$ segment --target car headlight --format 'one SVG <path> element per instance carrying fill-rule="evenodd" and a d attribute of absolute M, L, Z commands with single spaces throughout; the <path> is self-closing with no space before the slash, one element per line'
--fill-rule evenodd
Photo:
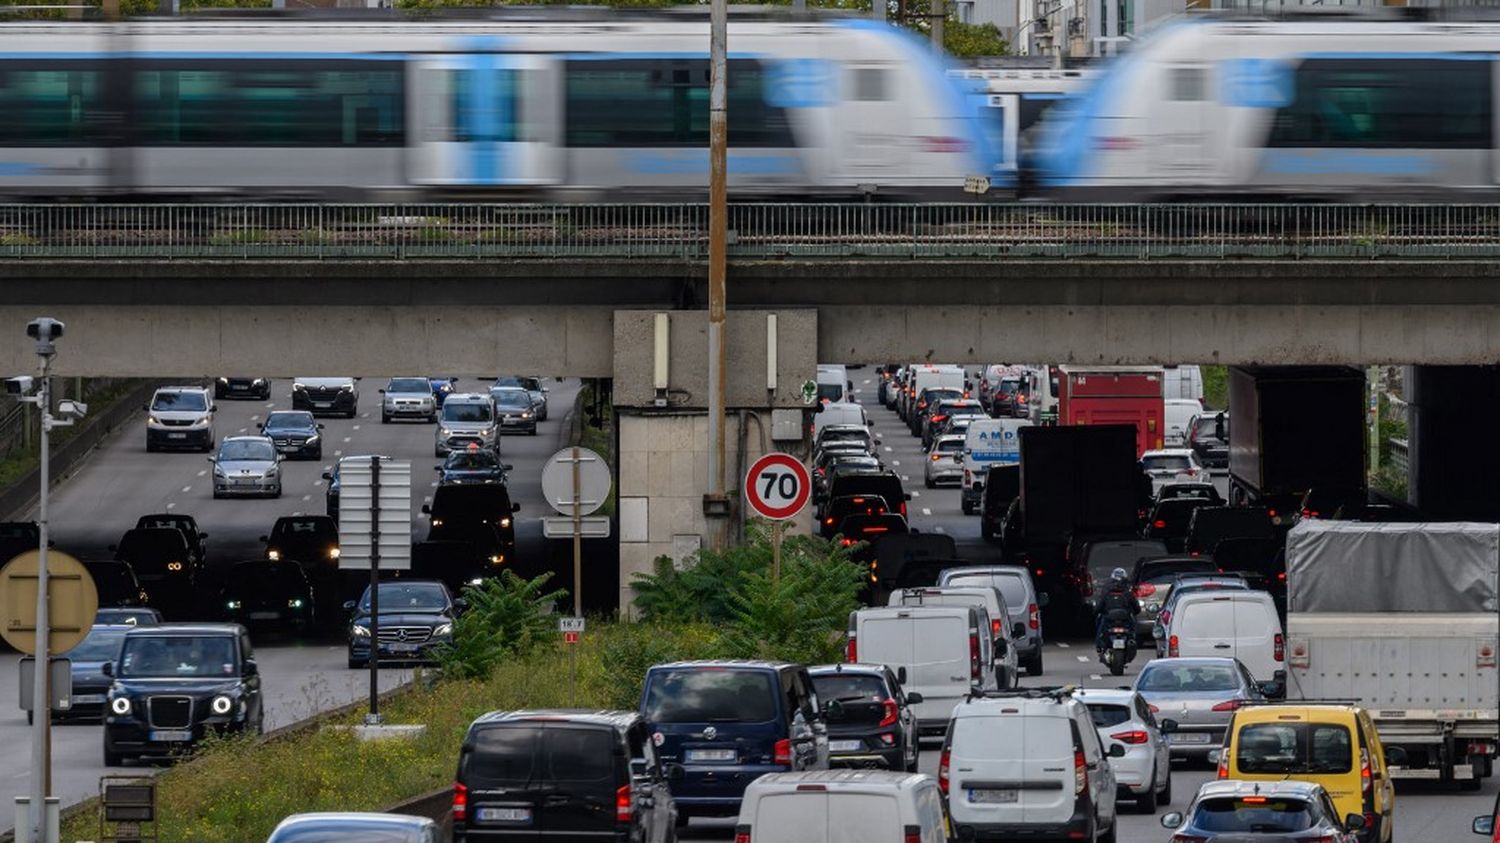
<path fill-rule="evenodd" d="M 264 477 L 268 478 L 272 478 L 276 477 L 279 473 L 278 468 L 272 468 L 264 471 Z"/>
<path fill-rule="evenodd" d="M 266 383 L 266 379 L 262 378 L 255 378 L 252 380 L 252 384 L 257 385 L 263 385 Z"/>
<path fill-rule="evenodd" d="M 220 695 L 215 697 L 211 700 L 210 707 L 211 712 L 216 715 L 228 715 L 233 709 L 234 702 L 228 695 Z"/>
<path fill-rule="evenodd" d="M 292 386 L 293 391 L 305 391 L 306 387 L 304 384 L 300 383 L 294 382 Z"/>
<path fill-rule="evenodd" d="M 328 554 L 329 558 L 336 560 L 340 558 L 341 553 L 340 548 L 334 547 L 329 549 Z"/>
<path fill-rule="evenodd" d="M 115 697 L 110 704 L 110 710 L 115 714 L 121 716 L 128 715 L 132 709 L 132 705 L 129 697 Z"/>
<path fill-rule="evenodd" d="M 228 600 L 226 603 L 226 608 L 232 611 L 240 609 L 242 605 L 241 601 L 237 600 Z"/>
<path fill-rule="evenodd" d="M 214 476 L 217 478 L 221 478 L 225 476 L 225 473 L 222 467 L 216 465 L 214 469 Z"/>
<path fill-rule="evenodd" d="M 304 601 L 300 598 L 293 598 L 288 601 L 288 608 L 298 610 L 302 609 L 304 606 Z"/>
<path fill-rule="evenodd" d="M 341 392 L 353 392 L 353 385 L 343 385 L 339 388 Z"/>
<path fill-rule="evenodd" d="M 509 517 L 503 517 L 498 521 L 498 525 L 503 528 L 508 528 L 512 526 L 512 519 Z"/>
<path fill-rule="evenodd" d="M 436 627 L 433 632 L 433 637 L 446 637 L 451 636 L 453 628 L 452 623 L 445 623 Z"/>
<path fill-rule="evenodd" d="M 148 424 L 156 426 L 162 426 L 162 422 L 156 417 L 153 415 L 148 417 Z"/>
<path fill-rule="evenodd" d="M 275 549 L 268 549 L 267 554 L 267 559 L 271 561 L 279 561 L 281 558 L 281 554 L 279 550 Z"/>
<path fill-rule="evenodd" d="M 431 518 L 431 527 L 440 527 L 444 524 L 443 519 L 439 518 Z"/>
<path fill-rule="evenodd" d="M 208 426 L 212 420 L 207 416 L 203 416 L 194 420 L 191 425 L 193 427 L 199 427 Z"/>
<path fill-rule="evenodd" d="M 452 431 L 445 427 L 440 426 L 438 430 L 438 436 L 442 438 L 447 438 L 452 436 Z"/>
<path fill-rule="evenodd" d="M 489 556 L 489 562 L 494 565 L 498 565 L 503 564 L 505 558 L 503 554 L 497 554 Z"/>
<path fill-rule="evenodd" d="M 228 378 L 226 377 L 220 377 L 217 379 L 219 383 L 227 384 L 228 382 Z"/>
<path fill-rule="evenodd" d="M 359 624 L 355 624 L 351 627 L 351 631 L 354 637 L 361 638 L 366 638 L 370 636 L 370 632 L 367 626 Z"/>
<path fill-rule="evenodd" d="M 532 413 L 529 411 L 524 411 L 520 414 L 522 419 L 528 419 L 532 417 Z"/>
<path fill-rule="evenodd" d="M 316 443 L 320 441 L 320 435 L 316 434 L 312 434 L 306 438 L 305 443 L 309 445 Z"/>

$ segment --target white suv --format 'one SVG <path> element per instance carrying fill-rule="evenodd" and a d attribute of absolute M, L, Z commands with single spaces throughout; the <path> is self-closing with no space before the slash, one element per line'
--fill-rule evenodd
<path fill-rule="evenodd" d="M 1124 756 L 1124 748 L 1116 744 L 1106 754 L 1086 705 L 1073 697 L 1071 687 L 993 692 L 971 697 L 955 707 L 947 730 L 938 771 L 940 787 L 947 795 L 954 834 L 960 840 L 1075 839 L 1093 842 L 1115 840 L 1117 783 L 1108 758 Z"/>
<path fill-rule="evenodd" d="M 1079 690 L 1076 694 L 1088 708 L 1101 741 L 1107 746 L 1117 744 L 1124 746 L 1125 755 L 1110 758 L 1110 766 L 1115 774 L 1120 799 L 1133 800 L 1139 813 L 1155 814 L 1158 806 L 1167 805 L 1171 800 L 1170 748 L 1165 733 L 1175 728 L 1175 722 L 1169 719 L 1158 722 L 1147 702 L 1134 690 Z"/>
<path fill-rule="evenodd" d="M 213 417 L 216 410 L 210 389 L 194 386 L 169 386 L 156 389 L 151 401 L 144 409 L 148 413 L 146 432 L 146 450 L 150 452 L 165 449 L 193 449 L 211 453 L 215 444 Z"/>

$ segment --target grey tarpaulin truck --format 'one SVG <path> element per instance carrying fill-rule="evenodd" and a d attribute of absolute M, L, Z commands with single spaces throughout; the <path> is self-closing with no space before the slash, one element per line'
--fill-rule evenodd
<path fill-rule="evenodd" d="M 1397 749 L 1390 765 L 1392 778 L 1435 780 L 1475 788 L 1490 772 L 1500 734 L 1500 678 L 1497 674 L 1497 651 L 1500 647 L 1500 605 L 1497 601 L 1497 572 L 1500 568 L 1500 525 L 1475 523 L 1375 523 L 1305 520 L 1292 529 L 1287 539 L 1287 621 L 1288 699 L 1356 701 L 1370 711 L 1385 747 Z"/>

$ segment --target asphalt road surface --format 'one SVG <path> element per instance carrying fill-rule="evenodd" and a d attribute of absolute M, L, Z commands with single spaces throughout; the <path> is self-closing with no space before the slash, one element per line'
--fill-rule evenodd
<path fill-rule="evenodd" d="M 375 454 L 411 460 L 413 467 L 413 526 L 418 538 L 424 537 L 426 520 L 419 511 L 434 487 L 433 425 L 421 422 L 380 423 L 378 390 L 386 380 L 366 377 L 360 384 L 359 416 L 353 420 L 324 418 L 324 460 L 283 462 L 284 488 L 282 498 L 212 500 L 210 465 L 201 453 L 145 453 L 144 413 L 103 442 L 75 474 L 53 490 L 50 515 L 55 546 L 83 560 L 111 558 L 109 547 L 145 513 L 170 512 L 192 514 L 207 534 L 209 570 L 263 557 L 260 539 L 281 515 L 325 513 L 325 483 L 320 476 L 340 456 Z M 301 640 L 256 633 L 257 655 L 266 694 L 267 730 L 367 696 L 368 672 L 347 670 L 341 630 Z M 505 436 L 501 446 L 502 459 L 514 466 L 509 485 L 512 500 L 522 505 L 517 517 L 518 557 L 539 552 L 542 540 L 539 519 L 547 510 L 540 491 L 541 463 L 560 446 L 579 385 L 578 380 L 547 380 L 550 414 L 536 436 Z M 13 798 L 29 790 L 31 733 L 18 703 L 18 655 L 8 652 L 0 659 L 0 755 L 9 762 L 0 766 L 0 830 L 11 826 Z M 53 732 L 53 791 L 65 806 L 97 794 L 102 767 L 102 727 L 97 724 L 58 725 Z M 277 380 L 269 402 L 219 400 L 215 424 L 218 438 L 251 433 L 270 410 L 290 408 L 290 381 Z M 382 670 L 382 686 L 391 687 L 410 678 L 410 670 Z M 489 383 L 468 379 L 459 383 L 458 390 L 483 391 Z"/>

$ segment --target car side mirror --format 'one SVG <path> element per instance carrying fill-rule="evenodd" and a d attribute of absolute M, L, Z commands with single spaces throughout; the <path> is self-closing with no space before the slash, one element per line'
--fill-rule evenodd
<path fill-rule="evenodd" d="M 216 463 L 217 459 L 216 456 L 210 456 L 205 459 L 211 463 Z"/>
<path fill-rule="evenodd" d="M 1026 633 L 1026 628 L 1024 624 L 1020 622 L 1015 622 L 1012 627 L 1012 638 L 1019 639 L 1025 637 Z"/>
<path fill-rule="evenodd" d="M 997 658 L 1002 658 L 1006 656 L 1008 651 L 1008 642 L 1003 638 L 997 638 L 994 642 L 994 647 Z"/>
<path fill-rule="evenodd" d="M 141 406 L 141 410 L 145 412 L 149 412 L 150 408 L 148 404 L 144 404 L 142 405 Z"/>
<path fill-rule="evenodd" d="M 355 609 L 356 605 L 355 601 L 349 600 L 351 601 L 345 601 L 342 605 L 343 609 L 351 612 Z"/>
<path fill-rule="evenodd" d="M 1109 758 L 1121 758 L 1126 756 L 1126 749 L 1122 744 L 1116 743 L 1112 743 L 1107 754 Z"/>
<path fill-rule="evenodd" d="M 1257 683 L 1257 690 L 1264 696 L 1271 699 L 1278 699 L 1284 696 L 1285 692 L 1284 682 L 1273 680 Z"/>
<path fill-rule="evenodd" d="M 666 764 L 665 771 L 667 782 L 680 782 L 684 780 L 685 776 L 685 769 L 681 764 L 673 763 Z"/>
<path fill-rule="evenodd" d="M 1158 724 L 1159 731 L 1166 735 L 1178 731 L 1179 725 L 1177 721 L 1170 719 L 1162 719 Z"/>
<path fill-rule="evenodd" d="M 322 423 L 317 423 L 316 426 L 317 430 L 321 430 L 325 429 L 325 425 Z"/>
<path fill-rule="evenodd" d="M 382 388 L 377 391 L 381 394 L 386 394 L 386 389 Z"/>
<path fill-rule="evenodd" d="M 200 532 L 197 537 L 201 540 L 207 540 L 210 535 L 206 532 Z"/>
<path fill-rule="evenodd" d="M 910 493 L 906 493 L 902 496 L 904 500 L 908 501 L 912 500 L 912 496 Z"/>
<path fill-rule="evenodd" d="M 1494 833 L 1495 819 L 1493 815 L 1486 815 L 1473 818 L 1472 831 L 1476 834 L 1486 836 L 1490 836 Z"/>
<path fill-rule="evenodd" d="M 1050 593 L 1043 592 L 1038 595 L 1038 608 L 1046 608 L 1050 603 Z"/>
<path fill-rule="evenodd" d="M 896 676 L 898 684 L 904 685 L 907 681 L 908 674 L 906 666 L 899 666 L 896 670 Z"/>
<path fill-rule="evenodd" d="M 1365 818 L 1362 814 L 1352 813 L 1346 816 L 1344 822 L 1346 829 L 1352 831 L 1358 831 L 1365 828 Z"/>
<path fill-rule="evenodd" d="M 1216 415 L 1214 433 L 1215 437 L 1221 441 L 1227 441 L 1226 422 L 1226 418 L 1223 412 Z"/>
<path fill-rule="evenodd" d="M 268 543 L 270 538 L 266 535 L 259 536 L 259 541 L 262 543 Z"/>
<path fill-rule="evenodd" d="M 1224 752 L 1222 748 L 1217 748 L 1210 751 L 1207 755 L 1207 761 L 1211 764 L 1217 765 L 1223 757 Z"/>
<path fill-rule="evenodd" d="M 209 409 L 210 414 L 216 413 L 218 409 L 216 405 L 211 405 Z"/>
<path fill-rule="evenodd" d="M 453 608 L 457 611 L 463 611 L 467 609 L 469 605 L 467 600 L 464 598 L 455 598 L 452 602 Z"/>
<path fill-rule="evenodd" d="M 1184 814 L 1177 812 L 1172 812 L 1162 816 L 1160 822 L 1161 826 L 1169 830 L 1174 830 L 1182 826 L 1184 819 Z"/>
<path fill-rule="evenodd" d="M 443 470 L 443 466 L 441 465 L 437 465 L 439 466 L 434 466 L 434 471 L 438 472 L 442 472 Z"/>
<path fill-rule="evenodd" d="M 248 660 L 243 664 L 242 671 L 242 675 L 247 678 L 257 676 L 258 674 L 258 668 L 257 663 L 253 660 Z"/>
<path fill-rule="evenodd" d="M 510 464 L 501 464 L 501 468 L 506 471 L 510 471 L 514 470 L 514 465 Z"/>
<path fill-rule="evenodd" d="M 906 702 L 910 705 L 915 705 L 923 703 L 925 700 L 924 696 L 918 692 L 911 692 L 906 694 Z"/>
<path fill-rule="evenodd" d="M 114 677 L 113 664 L 110 662 L 104 662 L 101 667 L 101 674 L 107 677 Z"/>
<path fill-rule="evenodd" d="M 511 513 L 518 513 L 521 509 L 521 505 L 518 503 L 513 503 L 511 506 Z"/>
<path fill-rule="evenodd" d="M 332 481 L 332 472 L 323 472 L 321 475 L 322 479 L 326 481 Z"/>
<path fill-rule="evenodd" d="M 825 713 L 827 717 L 840 718 L 844 715 L 844 706 L 842 702 L 838 700 L 831 700 L 825 706 Z"/>
<path fill-rule="evenodd" d="M 420 511 L 424 514 L 431 515 L 431 506 L 427 504 L 423 504 Z"/>

